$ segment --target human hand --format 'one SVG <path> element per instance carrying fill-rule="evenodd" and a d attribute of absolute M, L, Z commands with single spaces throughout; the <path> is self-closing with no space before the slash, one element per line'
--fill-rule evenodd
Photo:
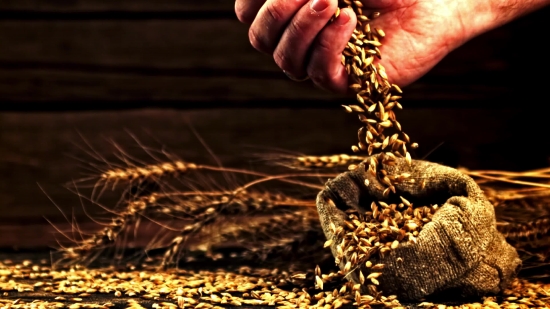
<path fill-rule="evenodd" d="M 273 55 L 275 62 L 290 77 L 296 80 L 309 76 L 317 86 L 333 92 L 344 93 L 348 92 L 348 76 L 341 62 L 341 55 L 355 27 L 357 18 L 351 9 L 343 9 L 337 19 L 329 23 L 338 6 L 338 0 L 236 0 L 235 12 L 241 22 L 250 24 L 249 36 L 252 46 L 258 50 Z M 446 55 L 469 39 L 494 27 L 497 23 L 493 1 L 462 0 L 361 0 L 366 15 L 376 11 L 381 13 L 380 17 L 370 22 L 372 27 L 383 29 L 386 35 L 380 48 L 382 59 L 378 62 L 384 66 L 390 82 L 402 86 L 410 84 L 426 73 Z"/>

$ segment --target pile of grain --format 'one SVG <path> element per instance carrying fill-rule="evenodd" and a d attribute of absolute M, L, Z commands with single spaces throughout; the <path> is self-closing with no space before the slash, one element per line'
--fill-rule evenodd
<path fill-rule="evenodd" d="M 6 260 L 0 263 L 0 307 L 5 308 L 67 308 L 72 309 L 89 308 L 106 309 L 114 307 L 135 308 L 220 308 L 246 306 L 275 306 L 279 308 L 337 308 L 347 305 L 356 305 L 355 294 L 345 285 L 340 285 L 340 278 L 323 276 L 324 290 L 320 290 L 314 282 L 314 273 L 306 271 L 265 268 L 244 267 L 234 270 L 227 269 L 213 270 L 175 270 L 159 272 L 154 270 L 127 270 L 74 268 L 62 270 L 52 270 L 48 265 L 49 261 L 45 260 L 38 263 L 27 261 L 16 263 Z M 455 308 L 529 308 L 534 307 L 547 308 L 550 301 L 550 284 L 534 283 L 523 280 L 516 280 L 502 296 L 485 298 L 476 303 L 454 304 Z M 369 296 L 363 295 L 361 301 L 384 307 L 403 307 L 396 299 L 389 297 L 381 297 L 378 301 Z M 415 305 L 424 308 L 444 308 L 448 305 L 424 302 Z"/>

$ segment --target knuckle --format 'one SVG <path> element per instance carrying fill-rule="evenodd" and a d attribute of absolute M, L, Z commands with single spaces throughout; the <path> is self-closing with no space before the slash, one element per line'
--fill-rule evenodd
<path fill-rule="evenodd" d="M 327 63 L 327 59 L 332 59 L 333 54 L 339 54 L 335 49 L 335 44 L 331 41 L 329 36 L 320 35 L 316 39 L 312 52 L 312 58 L 308 66 L 308 73 L 314 83 L 324 88 L 331 88 L 332 85 L 336 83 L 337 78 L 335 72 L 330 72 L 332 65 Z"/>
<path fill-rule="evenodd" d="M 297 38 L 302 37 L 307 33 L 306 29 L 306 25 L 303 20 L 297 19 L 293 19 L 290 23 L 288 27 L 288 31 L 290 32 L 292 36 L 297 37 Z"/>
<path fill-rule="evenodd" d="M 284 15 L 282 11 L 281 12 L 281 7 L 285 7 L 283 6 L 277 6 L 272 3 L 274 2 L 268 2 L 266 5 L 266 13 L 268 14 L 270 19 L 275 22 L 279 22 L 284 21 Z"/>
<path fill-rule="evenodd" d="M 276 64 L 283 70 L 284 70 L 288 71 L 292 69 L 292 63 L 285 50 L 277 49 L 276 49 L 273 54 L 273 58 L 274 58 Z"/>
<path fill-rule="evenodd" d="M 252 28 L 251 27 L 248 33 L 249 35 L 249 40 L 252 47 L 259 51 L 267 53 L 271 53 L 269 46 L 269 45 L 265 40 L 265 38 L 260 35 L 258 35 L 254 29 Z"/>
<path fill-rule="evenodd" d="M 334 82 L 334 78 L 333 77 L 327 70 L 326 65 L 322 64 L 317 60 L 312 60 L 309 64 L 307 69 L 308 73 L 308 74 L 312 80 L 314 82 L 320 86 L 325 87 L 329 85 Z"/>
<path fill-rule="evenodd" d="M 317 37 L 316 43 L 314 48 L 316 49 L 315 52 L 322 54 L 327 54 L 332 52 L 334 48 L 334 43 L 329 40 L 327 36 L 322 35 Z"/>

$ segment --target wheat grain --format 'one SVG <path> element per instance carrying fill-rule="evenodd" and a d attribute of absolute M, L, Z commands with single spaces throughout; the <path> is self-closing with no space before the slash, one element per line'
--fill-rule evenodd
<path fill-rule="evenodd" d="M 250 306 L 260 306 L 271 305 L 288 308 L 313 308 L 317 307 L 336 308 L 345 305 L 353 304 L 366 309 L 369 305 L 390 308 L 396 308 L 403 306 L 392 296 L 381 296 L 378 301 L 373 296 L 359 294 L 356 286 L 344 285 L 338 290 L 314 292 L 314 281 L 322 281 L 323 286 L 333 283 L 338 277 L 334 275 L 316 276 L 315 280 L 305 278 L 304 274 L 261 268 L 243 267 L 236 271 L 183 270 L 160 273 L 147 270 L 123 272 L 108 270 L 73 269 L 72 271 L 52 271 L 43 266 L 35 271 L 31 269 L 32 265 L 12 264 L 0 264 L 0 270 L 4 276 L 0 280 L 0 290 L 11 291 L 26 286 L 21 281 L 32 275 L 43 283 L 39 288 L 32 289 L 33 293 L 53 291 L 69 298 L 76 290 L 83 290 L 90 286 L 98 286 L 96 293 L 103 294 L 118 293 L 127 295 L 135 290 L 135 295 L 126 300 L 128 308 L 142 309 L 138 299 L 149 299 L 153 301 L 153 308 L 171 308 L 178 307 L 213 308 L 217 305 Z M 504 293 L 501 300 L 494 297 L 485 297 L 482 303 L 464 303 L 462 307 L 475 308 L 491 308 L 495 307 L 510 308 L 544 306 L 549 301 L 548 284 L 532 283 L 522 280 L 516 280 Z M 42 300 L 29 301 L 33 296 L 26 296 L 25 292 L 17 292 L 16 299 L 1 299 L 1 303 L 9 308 L 43 308 L 40 306 L 59 308 L 105 308 L 114 307 L 112 303 L 96 304 L 59 296 L 59 302 L 49 302 Z M 446 305 L 426 302 L 418 305 L 420 307 L 435 307 L 440 308 Z M 292 279 L 297 276 L 302 278 L 298 281 Z"/>
<path fill-rule="evenodd" d="M 337 264 L 344 263 L 340 275 L 346 278 L 354 270 L 358 271 L 359 281 L 363 286 L 368 279 L 373 285 L 367 289 L 377 300 L 381 295 L 374 286 L 379 286 L 378 278 L 383 270 L 383 264 L 378 264 L 374 266 L 370 260 L 377 254 L 381 257 L 398 248 L 400 242 L 404 241 L 415 242 L 416 237 L 423 225 L 431 221 L 432 216 L 438 209 L 437 204 L 429 207 L 416 207 L 409 201 L 401 196 L 401 204 L 390 204 L 383 201 L 372 201 L 369 211 L 361 213 L 353 209 L 346 210 L 347 218 L 339 228 L 343 228 L 342 232 L 334 236 L 338 239 L 342 238 L 337 250 L 339 253 L 336 257 Z M 329 199 L 328 203 L 334 205 L 334 202 Z M 363 271 L 368 271 L 365 279 Z"/>
<path fill-rule="evenodd" d="M 344 0 L 338 11 L 344 7 L 352 8 L 358 17 L 357 25 L 343 53 L 343 62 L 350 77 L 350 89 L 356 93 L 356 97 L 361 106 L 344 106 L 347 112 L 359 113 L 359 120 L 367 125 L 358 129 L 358 145 L 352 145 L 353 152 L 365 151 L 370 155 L 375 155 L 374 160 L 370 160 L 367 170 L 377 176 L 382 184 L 387 186 L 382 193 L 385 198 L 389 197 L 390 192 L 396 192 L 393 184 L 398 177 L 388 177 L 378 161 L 386 165 L 392 165 L 397 158 L 404 157 L 408 163 L 412 163 L 411 156 L 406 147 L 410 142 L 409 136 L 401 130 L 401 126 L 397 121 L 393 111 L 394 107 L 401 108 L 399 101 L 402 92 L 399 86 L 390 84 L 384 68 L 380 63 L 376 65 L 373 61 L 374 57 L 381 58 L 379 49 L 381 45 L 380 40 L 386 36 L 382 29 L 376 29 L 372 32 L 368 21 L 378 17 L 379 13 L 375 12 L 369 17 L 362 14 L 362 2 L 356 1 Z M 385 225 L 388 220 L 378 213 L 378 208 L 375 204 L 372 212 L 365 217 L 359 219 L 374 223 L 383 221 Z M 381 255 L 392 249 L 396 249 L 399 243 L 396 239 L 389 247 L 377 248 Z M 363 263 L 364 259 L 357 260 L 356 256 L 357 252 L 353 252 L 350 258 L 354 261 L 354 266 Z M 355 227 L 345 224 L 350 229 L 350 233 L 357 239 Z M 347 244 L 354 248 L 359 244 L 349 240 Z M 344 268 L 344 272 L 348 272 L 351 267 L 349 261 Z M 356 170 L 357 166 L 351 163 L 348 170 Z M 371 281 L 378 286 L 376 278 L 372 277 Z M 383 153 L 386 148 L 391 148 L 390 152 Z M 395 131 L 388 134 L 389 128 Z M 355 226 L 360 230 L 363 226 Z M 420 220 L 422 223 L 427 220 Z M 340 255 L 337 260 L 341 259 Z"/>
<path fill-rule="evenodd" d="M 172 162 L 168 162 L 149 165 L 142 167 L 129 167 L 124 169 L 120 168 L 107 170 L 100 175 L 100 179 L 106 182 L 112 183 L 115 182 L 129 182 L 135 180 L 157 179 L 166 176 L 178 176 L 193 170 L 197 169 L 197 165 L 192 163 L 188 163 L 181 161 L 176 161 Z"/>
<path fill-rule="evenodd" d="M 345 105 L 346 112 L 359 113 L 359 117 L 362 122 L 369 122 L 376 124 L 376 128 L 369 125 L 361 128 L 370 132 L 365 140 L 359 133 L 359 145 L 351 147 L 354 152 L 365 151 L 370 155 L 381 153 L 385 148 L 391 147 L 394 157 L 406 157 L 410 162 L 410 155 L 404 142 L 400 147 L 394 147 L 400 137 L 407 143 L 411 143 L 408 135 L 401 131 L 401 125 L 396 121 L 393 107 L 402 108 L 397 100 L 401 99 L 402 91 L 398 85 L 388 83 L 388 77 L 383 66 L 379 63 L 373 63 L 374 57 L 382 57 L 378 48 L 382 45 L 381 40 L 386 36 L 383 30 L 378 28 L 371 32 L 369 21 L 378 17 L 381 13 L 377 12 L 372 13 L 370 17 L 363 14 L 363 4 L 359 1 L 343 0 L 340 4 L 335 16 L 339 15 L 340 9 L 345 7 L 353 9 L 358 17 L 357 24 L 351 38 L 343 52 L 343 62 L 350 76 L 350 89 L 356 93 L 357 102 L 361 105 Z M 387 129 L 394 129 L 392 133 L 388 134 Z M 388 136 L 393 136 L 389 140 Z"/>

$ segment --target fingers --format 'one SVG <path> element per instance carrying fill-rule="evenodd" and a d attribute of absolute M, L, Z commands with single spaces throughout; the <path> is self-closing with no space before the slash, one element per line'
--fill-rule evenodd
<path fill-rule="evenodd" d="M 341 63 L 341 55 L 355 27 L 356 17 L 351 9 L 343 9 L 337 19 L 329 24 L 337 8 L 338 0 L 236 0 L 235 7 L 236 14 L 240 21 L 251 24 L 249 31 L 249 39 L 254 48 L 265 53 L 272 54 L 277 65 L 293 80 L 299 80 L 303 77 L 309 76 L 317 86 L 332 92 L 346 93 L 348 88 L 348 78 L 344 68 Z"/>
<path fill-rule="evenodd" d="M 356 26 L 356 16 L 350 8 L 342 9 L 338 18 L 328 25 L 320 32 L 312 46 L 311 51 L 311 57 L 307 67 L 307 73 L 315 84 L 321 88 L 332 92 L 341 93 L 346 93 L 348 90 L 348 76 L 341 62 L 342 53 L 346 46 Z"/>
<path fill-rule="evenodd" d="M 235 12 L 240 22 L 247 24 L 251 24 L 254 20 L 257 14 L 261 7 L 265 4 L 266 0 L 236 0 L 235 5 Z"/>
<path fill-rule="evenodd" d="M 307 2 L 307 0 L 267 0 L 263 6 L 259 10 L 249 30 L 249 38 L 253 47 L 258 50 L 265 53 L 272 54 L 277 46 L 277 45 L 284 30 L 294 16 Z"/>
<path fill-rule="evenodd" d="M 288 74 L 297 77 L 302 77 L 306 75 L 306 67 L 308 54 L 311 47 L 317 36 L 327 24 L 337 10 L 338 0 L 311 0 L 300 8 L 287 26 L 282 35 L 278 44 L 273 53 L 274 59 L 278 66 Z"/>

